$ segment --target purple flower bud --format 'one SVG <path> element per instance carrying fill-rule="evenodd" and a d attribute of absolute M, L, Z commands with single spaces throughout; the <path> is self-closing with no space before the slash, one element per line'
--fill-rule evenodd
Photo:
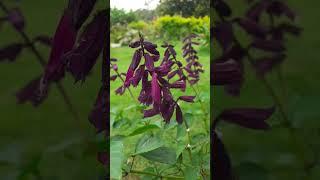
<path fill-rule="evenodd" d="M 116 75 L 112 75 L 111 77 L 110 75 L 110 80 L 113 81 L 115 81 L 116 80 L 118 76 Z"/>
<path fill-rule="evenodd" d="M 67 69 L 74 77 L 76 81 L 80 80 L 84 81 L 86 77 L 96 63 L 97 59 L 101 52 L 105 42 L 105 35 L 107 31 L 107 16 L 106 11 L 100 11 L 94 18 L 86 27 L 79 41 L 79 45 L 74 49 L 65 55 L 64 57 L 67 62 Z"/>
<path fill-rule="evenodd" d="M 117 64 L 113 64 L 112 67 L 112 68 L 114 71 L 118 71 L 118 68 Z"/>
<path fill-rule="evenodd" d="M 168 79 L 172 79 L 178 72 L 178 70 L 176 70 L 171 72 L 170 72 L 167 77 Z"/>
<path fill-rule="evenodd" d="M 111 58 L 110 61 L 112 62 L 116 62 L 119 61 L 115 58 Z"/>
<path fill-rule="evenodd" d="M 153 73 L 152 78 L 151 86 L 152 86 L 151 90 L 151 94 L 153 99 L 153 102 L 156 104 L 160 104 L 161 100 L 161 91 L 158 81 L 158 77 L 157 73 Z"/>
<path fill-rule="evenodd" d="M 131 43 L 130 42 L 129 47 L 134 48 L 136 48 L 140 46 L 141 45 L 140 41 L 136 41 Z"/>
<path fill-rule="evenodd" d="M 107 113 L 107 107 L 107 103 L 109 100 L 109 93 L 106 88 L 101 88 L 97 97 L 94 107 L 89 116 L 89 121 L 94 125 L 97 130 L 98 134 L 99 133 L 103 131 L 109 131 L 109 116 Z"/>
<path fill-rule="evenodd" d="M 216 118 L 223 120 L 227 122 L 234 123 L 247 128 L 256 129 L 263 129 L 265 130 L 270 128 L 270 127 L 265 121 L 274 113 L 275 109 L 276 108 L 273 107 L 264 109 L 254 108 L 237 108 L 225 110 Z"/>
<path fill-rule="evenodd" d="M 143 111 L 144 115 L 144 118 L 151 117 L 156 115 L 159 114 L 159 110 L 157 108 L 154 108 L 146 110 Z"/>
<path fill-rule="evenodd" d="M 170 102 L 173 101 L 173 98 L 171 93 L 169 89 L 170 88 L 164 87 L 162 88 L 163 98 L 166 102 Z"/>
<path fill-rule="evenodd" d="M 23 16 L 20 10 L 16 8 L 12 10 L 9 13 L 7 18 L 10 23 L 19 31 L 23 30 L 25 26 L 25 21 Z"/>
<path fill-rule="evenodd" d="M 195 96 L 180 96 L 179 99 L 184 101 L 187 102 L 194 102 Z"/>
<path fill-rule="evenodd" d="M 121 86 L 115 90 L 115 93 L 121 95 L 123 95 L 125 91 L 125 87 L 123 86 Z"/>
<path fill-rule="evenodd" d="M 5 60 L 7 59 L 12 62 L 12 61 L 16 60 L 18 55 L 21 53 L 24 46 L 23 44 L 19 43 L 16 43 L 12 44 L 0 49 L 0 62 Z"/>
<path fill-rule="evenodd" d="M 47 91 L 40 96 L 40 88 L 39 90 L 40 81 L 41 77 L 37 77 L 30 82 L 24 87 L 16 93 L 16 97 L 19 104 L 22 104 L 28 102 L 28 101 L 31 102 L 34 107 L 36 107 L 42 103 L 47 97 L 48 93 Z"/>
<path fill-rule="evenodd" d="M 68 9 L 71 13 L 72 21 L 73 26 L 78 30 L 86 20 L 89 16 L 94 7 L 96 0 L 69 0 Z"/>
<path fill-rule="evenodd" d="M 160 55 L 160 54 L 156 49 L 157 47 L 158 46 L 149 42 L 146 41 L 142 43 L 144 43 L 144 48 L 150 53 L 154 55 Z"/>
<path fill-rule="evenodd" d="M 130 63 L 130 67 L 134 72 L 139 65 L 142 57 L 142 54 L 141 49 L 137 49 L 139 50 L 136 50 L 132 58 L 131 65 Z"/>
<path fill-rule="evenodd" d="M 177 103 L 176 108 L 176 121 L 180 124 L 182 124 L 183 120 L 183 115 L 180 107 Z"/>
<path fill-rule="evenodd" d="M 53 39 L 53 43 L 49 60 L 47 66 L 46 66 L 42 81 L 44 84 L 48 84 L 49 81 L 57 81 L 61 79 L 64 75 L 64 64 L 62 61 L 62 57 L 64 54 L 72 49 L 75 43 L 77 35 L 77 32 L 72 25 L 71 20 L 70 14 L 66 10 L 61 18 Z"/>
<path fill-rule="evenodd" d="M 170 84 L 170 88 L 173 88 L 182 89 L 180 90 L 185 91 L 186 85 L 185 81 L 175 81 L 174 83 Z"/>

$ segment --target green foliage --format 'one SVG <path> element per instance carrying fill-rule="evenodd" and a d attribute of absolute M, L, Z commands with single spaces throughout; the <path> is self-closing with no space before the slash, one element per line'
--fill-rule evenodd
<path fill-rule="evenodd" d="M 158 18 L 154 23 L 156 31 L 161 38 L 170 39 L 174 39 L 178 40 L 186 36 L 186 35 L 191 33 L 202 34 L 208 33 L 208 32 L 210 20 L 208 16 L 206 16 L 202 18 L 198 18 L 192 17 L 186 18 L 179 16 L 170 16 L 166 15 L 168 16 L 163 16 Z"/>
<path fill-rule="evenodd" d="M 209 14 L 210 1 L 206 0 L 183 0 L 185 1 L 177 0 L 162 0 L 160 4 L 157 8 L 157 11 L 159 15 L 172 15 L 170 16 L 176 15 L 180 15 L 184 17 L 188 17 L 192 16 L 199 17 L 210 15 Z"/>
<path fill-rule="evenodd" d="M 137 20 L 137 18 L 134 12 L 133 11 L 127 12 L 126 12 L 122 9 L 112 8 L 110 12 L 111 27 L 112 26 L 118 24 L 124 25 Z"/>

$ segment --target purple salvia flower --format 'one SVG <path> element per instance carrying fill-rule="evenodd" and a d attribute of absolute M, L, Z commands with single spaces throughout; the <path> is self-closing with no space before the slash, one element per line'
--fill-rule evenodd
<path fill-rule="evenodd" d="M 141 42 L 140 41 L 136 41 L 131 43 L 130 42 L 129 47 L 133 48 L 136 48 L 140 46 L 141 44 Z"/>
<path fill-rule="evenodd" d="M 144 118 L 151 117 L 156 115 L 159 114 L 159 110 L 157 108 L 154 108 L 146 110 L 143 111 L 144 115 Z"/>
<path fill-rule="evenodd" d="M 140 65 L 138 69 L 136 71 L 132 79 L 132 85 L 135 87 L 138 85 L 144 74 L 145 70 L 145 65 Z"/>
<path fill-rule="evenodd" d="M 147 53 L 144 55 L 145 59 L 145 64 L 146 68 L 150 71 L 153 71 L 154 67 L 154 61 L 152 57 Z"/>
<path fill-rule="evenodd" d="M 104 36 L 107 30 L 107 16 L 106 11 L 99 11 L 94 18 L 91 23 L 87 25 L 79 41 L 79 45 L 74 49 L 65 55 L 64 57 L 67 63 L 67 69 L 74 77 L 76 81 L 80 80 L 84 81 L 86 77 L 89 73 L 95 64 L 101 52 L 105 42 L 104 40 L 105 38 Z"/>
<path fill-rule="evenodd" d="M 153 73 L 152 75 L 151 90 L 151 95 L 153 99 L 153 102 L 156 104 L 160 104 L 161 100 L 161 91 L 160 86 L 158 82 L 158 77 L 157 73 Z"/>
<path fill-rule="evenodd" d="M 81 28 L 82 24 L 84 23 L 89 16 L 94 7 L 96 0 L 69 0 L 68 9 L 71 12 L 72 22 L 73 25 L 77 30 Z"/>
<path fill-rule="evenodd" d="M 72 25 L 70 13 L 67 11 L 65 11 L 61 18 L 53 39 L 53 43 L 50 56 L 49 59 L 47 66 L 46 64 L 45 72 L 42 79 L 42 84 L 48 85 L 47 84 L 51 81 L 59 81 L 64 75 L 64 64 L 62 60 L 62 56 L 66 53 L 70 51 L 73 47 L 75 43 L 77 35 L 77 32 Z"/>

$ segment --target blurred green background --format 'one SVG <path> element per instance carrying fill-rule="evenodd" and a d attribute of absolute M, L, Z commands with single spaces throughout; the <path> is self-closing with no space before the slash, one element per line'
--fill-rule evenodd
<path fill-rule="evenodd" d="M 26 48 L 14 63 L 1 62 L 0 67 L 0 75 L 1 79 L 0 92 L 0 117 L 1 121 L 0 130 L 0 180 L 12 179 L 15 180 L 19 174 L 35 166 L 39 167 L 42 178 L 46 180 L 97 179 L 102 176 L 101 166 L 97 161 L 95 153 L 88 153 L 84 157 L 82 154 L 89 149 L 82 143 L 85 137 L 94 140 L 96 135 L 95 130 L 88 120 L 88 115 L 91 110 L 100 87 L 100 58 L 92 73 L 85 83 L 74 84 L 74 81 L 68 73 L 62 82 L 81 118 L 79 122 L 74 121 L 72 114 L 67 109 L 60 94 L 55 86 L 51 87 L 48 99 L 39 107 L 35 108 L 29 103 L 22 105 L 16 104 L 15 93 L 32 79 L 41 74 L 43 70 L 34 55 Z M 67 5 L 67 1 L 63 0 L 47 1 L 30 0 L 26 1 L 24 0 L 18 1 L 6 0 L 2 2 L 6 4 L 11 8 L 16 7 L 20 7 L 26 19 L 26 25 L 25 32 L 32 38 L 41 34 L 48 35 L 52 37 L 60 17 L 64 9 Z M 19 34 L 12 28 L 10 24 L 6 23 L 0 27 L 0 47 L 13 43 L 22 41 Z M 50 49 L 38 43 L 37 46 L 43 56 L 47 60 Z M 96 9 L 106 6 L 106 0 L 99 0 Z M 33 180 L 35 177 L 29 173 L 23 179 Z M 0 17 L 5 14 L 0 10 Z M 41 154 L 41 161 L 37 160 Z M 96 147 L 93 144 L 91 148 Z"/>
<path fill-rule="evenodd" d="M 222 123 L 218 130 L 221 134 L 226 147 L 229 151 L 235 172 L 240 176 L 240 180 L 249 180 L 253 179 L 266 180 L 281 180 L 285 179 L 296 180 L 315 180 L 320 179 L 320 166 L 318 156 L 320 149 L 319 139 L 320 135 L 320 114 L 319 107 L 320 97 L 319 92 L 320 88 L 319 83 L 319 68 L 320 64 L 319 57 L 320 40 L 319 36 L 320 26 L 317 20 L 319 16 L 317 9 L 318 2 L 292 0 L 288 0 L 289 7 L 292 7 L 297 14 L 296 24 L 304 29 L 301 36 L 297 38 L 289 36 L 286 44 L 288 56 L 281 67 L 284 73 L 284 85 L 278 80 L 276 72 L 271 73 L 267 79 L 273 86 L 285 104 L 287 112 L 295 130 L 296 142 L 287 129 L 280 125 L 281 119 L 279 112 L 276 112 L 268 122 L 272 125 L 272 130 L 264 132 L 251 130 L 232 125 L 226 123 Z M 241 106 L 250 107 L 267 107 L 274 104 L 271 98 L 268 96 L 263 84 L 258 81 L 248 65 L 246 64 L 246 78 L 245 83 L 242 89 L 240 98 L 233 98 L 226 95 L 222 88 L 218 87 L 214 89 L 214 93 L 213 100 L 215 104 L 213 109 L 216 115 L 223 109 L 229 107 L 237 107 Z M 246 6 L 244 1 L 231 0 L 233 1 L 228 1 L 233 8 L 235 15 L 242 15 Z M 215 43 L 213 53 L 215 57 L 218 55 L 217 43 Z M 283 95 L 281 89 L 282 85 L 286 87 L 287 95 Z M 311 169 L 306 168 L 306 164 L 310 164 L 315 162 L 315 164 Z"/>

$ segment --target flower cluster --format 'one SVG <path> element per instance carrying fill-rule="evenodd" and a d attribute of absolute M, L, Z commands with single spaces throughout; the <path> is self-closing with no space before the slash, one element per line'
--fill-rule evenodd
<path fill-rule="evenodd" d="M 127 87 L 131 86 L 137 87 L 141 81 L 141 90 L 138 99 L 141 104 L 152 106 L 152 108 L 144 111 L 144 117 L 151 117 L 158 114 L 163 117 L 164 121 L 168 123 L 173 115 L 174 111 L 176 112 L 176 119 L 178 123 L 183 123 L 183 117 L 181 109 L 178 102 L 180 100 L 187 102 L 193 102 L 195 96 L 181 96 L 176 99 L 175 100 L 171 92 L 172 89 L 179 89 L 183 91 L 185 90 L 186 86 L 185 76 L 181 74 L 182 63 L 176 60 L 176 53 L 172 45 L 166 44 L 162 46 L 166 48 L 163 59 L 158 63 L 161 55 L 157 49 L 157 45 L 147 41 L 140 35 L 140 39 L 128 45 L 135 50 L 131 63 L 127 71 L 123 87 Z M 169 80 L 176 74 L 180 74 L 180 78 L 176 79 L 173 83 Z M 180 68 L 177 70 L 173 70 L 175 66 Z"/>
<path fill-rule="evenodd" d="M 214 26 L 211 30 L 213 36 L 217 41 L 221 48 L 222 54 L 216 58 L 211 64 L 212 71 L 211 78 L 211 85 L 224 86 L 227 93 L 233 96 L 239 96 L 242 85 L 244 82 L 244 60 L 247 59 L 254 70 L 257 76 L 262 82 L 266 83 L 265 75 L 284 61 L 286 49 L 284 43 L 286 34 L 300 35 L 301 28 L 297 27 L 281 17 L 284 16 L 290 21 L 295 20 L 295 13 L 282 1 L 276 0 L 266 1 L 268 0 L 248 1 L 250 7 L 243 17 L 232 17 L 232 11 L 230 6 L 223 0 L 217 0 L 212 5 L 218 16 Z M 223 121 L 236 124 L 248 128 L 259 130 L 265 130 L 271 128 L 265 121 L 275 112 L 275 107 L 265 108 L 258 108 L 254 107 L 244 108 L 240 107 L 223 110 L 215 119 L 212 125 L 212 135 L 213 143 L 212 147 L 213 153 L 212 161 L 213 165 L 213 177 L 216 179 L 232 179 L 232 172 L 230 159 L 219 136 L 217 135 L 216 128 L 219 122 Z M 248 44 L 241 44 L 235 34 L 235 26 L 237 26 L 245 32 L 250 39 Z M 269 18 L 269 24 L 261 20 L 264 15 Z M 279 103 L 275 102 L 279 108 Z M 270 85 L 266 85 L 269 89 Z"/>
<path fill-rule="evenodd" d="M 120 73 L 118 69 L 118 65 L 116 63 L 118 60 L 114 58 L 111 58 L 110 61 L 110 69 L 112 69 L 115 73 L 114 75 L 110 76 L 110 80 L 113 81 L 117 80 L 115 79 L 120 79 L 123 83 L 125 82 L 124 78 L 126 77 L 126 73 Z M 121 95 L 123 95 L 125 93 L 126 87 L 123 85 L 122 85 L 114 91 L 116 92 L 114 93 Z"/>
<path fill-rule="evenodd" d="M 202 65 L 199 61 L 199 57 L 197 56 L 197 52 L 194 48 L 193 46 L 195 45 L 199 45 L 199 43 L 193 40 L 199 37 L 195 34 L 191 34 L 189 35 L 183 39 L 183 42 L 184 44 L 182 48 L 183 52 L 183 56 L 185 59 L 187 63 L 187 64 L 184 68 L 185 71 L 187 71 L 189 80 L 189 82 L 191 85 L 195 84 L 199 81 L 200 77 L 200 73 L 203 73 L 204 71 Z"/>

